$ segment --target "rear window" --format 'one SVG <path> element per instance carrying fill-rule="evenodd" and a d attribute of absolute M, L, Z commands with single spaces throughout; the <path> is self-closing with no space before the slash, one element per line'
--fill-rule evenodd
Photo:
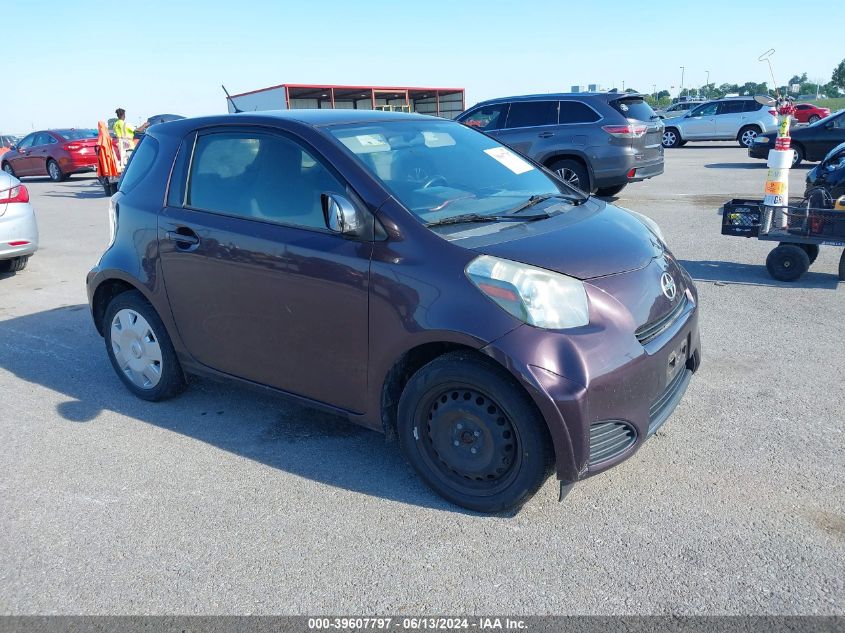
<path fill-rule="evenodd" d="M 656 117 L 652 108 L 641 98 L 624 98 L 611 101 L 610 105 L 624 116 L 625 118 L 643 121 L 649 121 Z"/>
<path fill-rule="evenodd" d="M 508 115 L 506 127 L 509 128 L 550 125 L 558 122 L 558 101 L 521 101 L 523 102 L 512 102 Z"/>
<path fill-rule="evenodd" d="M 54 132 L 62 137 L 66 140 L 80 140 L 99 137 L 96 129 L 61 129 L 59 130 L 54 130 Z"/>
<path fill-rule="evenodd" d="M 130 157 L 129 162 L 119 182 L 119 191 L 126 193 L 132 190 L 144 177 L 147 174 L 154 163 L 158 150 L 158 144 L 156 140 L 149 136 L 144 136 Z"/>

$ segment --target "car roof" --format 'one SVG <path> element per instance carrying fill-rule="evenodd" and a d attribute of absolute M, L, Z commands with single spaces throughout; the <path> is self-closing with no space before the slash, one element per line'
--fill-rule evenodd
<path fill-rule="evenodd" d="M 155 125 L 155 129 L 176 132 L 216 125 L 240 123 L 246 125 L 271 125 L 288 121 L 315 127 L 361 123 L 367 123 L 409 120 L 430 120 L 434 118 L 440 121 L 452 121 L 443 118 L 417 114 L 363 110 L 325 109 L 295 109 L 291 110 L 260 111 L 236 113 L 181 119 Z"/>
<path fill-rule="evenodd" d="M 494 98 L 479 102 L 472 107 L 493 103 L 517 101 L 548 100 L 570 100 L 586 98 L 596 98 L 608 101 L 616 100 L 626 98 L 638 98 L 643 99 L 645 95 L 638 93 L 610 92 L 580 92 L 576 93 L 552 93 L 521 95 Z"/>

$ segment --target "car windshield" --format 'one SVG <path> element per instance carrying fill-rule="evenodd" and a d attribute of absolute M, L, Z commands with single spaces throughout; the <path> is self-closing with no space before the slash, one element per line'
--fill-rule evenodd
<path fill-rule="evenodd" d="M 93 138 L 97 138 L 98 134 L 96 129 L 62 129 L 54 131 L 66 140 L 80 140 Z"/>
<path fill-rule="evenodd" d="M 411 120 L 335 126 L 329 131 L 407 208 L 426 224 L 437 223 L 471 213 L 477 221 L 479 216 L 496 216 L 516 211 L 530 201 L 535 202 L 560 196 L 577 203 L 587 196 L 555 179 L 514 152 L 485 135 L 456 122 L 433 120 Z M 536 211 L 525 209 L 525 215 L 532 214 Z"/>

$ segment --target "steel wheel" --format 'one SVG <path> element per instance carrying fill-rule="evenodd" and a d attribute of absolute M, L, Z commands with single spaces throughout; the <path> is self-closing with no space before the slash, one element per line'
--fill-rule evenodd
<path fill-rule="evenodd" d="M 753 128 L 746 128 L 741 132 L 740 137 L 740 142 L 744 147 L 749 148 L 753 144 L 754 140 L 758 134 L 757 130 Z"/>
<path fill-rule="evenodd" d="M 162 371 L 162 352 L 157 336 L 145 318 L 132 309 L 124 308 L 117 312 L 111 322 L 111 343 L 116 363 L 125 376 L 135 385 L 142 389 L 153 389 L 160 382 Z"/>
<path fill-rule="evenodd" d="M 515 428 L 494 400 L 476 389 L 456 385 L 450 389 L 442 390 L 430 395 L 427 404 L 427 421 L 421 429 L 427 437 L 422 443 L 424 459 L 439 478 L 458 489 L 477 494 L 495 494 L 509 485 L 519 466 L 520 457 L 519 440 Z"/>

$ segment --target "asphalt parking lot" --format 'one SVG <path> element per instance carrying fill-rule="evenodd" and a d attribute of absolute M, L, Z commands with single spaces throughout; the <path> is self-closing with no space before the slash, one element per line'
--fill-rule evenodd
<path fill-rule="evenodd" d="M 557 503 L 557 482 L 552 480 L 514 517 L 487 517 L 460 511 L 429 491 L 382 436 L 333 417 L 235 387 L 196 380 L 180 398 L 155 405 L 131 397 L 114 374 L 88 314 L 83 278 L 108 241 L 107 203 L 94 178 L 78 176 L 58 185 L 41 178 L 26 181 L 40 224 L 42 247 L 24 272 L 0 278 L 0 612 L 5 614 L 312 613 L 715 614 L 842 614 L 845 601 L 845 460 L 841 457 L 845 424 L 845 285 L 836 281 L 840 249 L 824 247 L 810 272 L 793 285 L 771 280 L 763 266 L 771 244 L 719 235 L 719 206 L 728 198 L 761 195 L 767 168 L 736 145 L 707 143 L 668 151 L 665 175 L 624 189 L 617 202 L 656 219 L 675 253 L 699 284 L 703 363 L 679 408 L 657 436 L 624 465 L 577 485 L 563 504 Z M 791 193 L 801 194 L 806 166 L 792 172 Z"/>

